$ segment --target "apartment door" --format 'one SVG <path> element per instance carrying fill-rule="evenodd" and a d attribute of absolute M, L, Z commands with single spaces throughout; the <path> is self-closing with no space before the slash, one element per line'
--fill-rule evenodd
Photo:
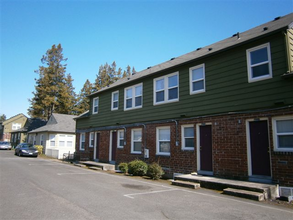
<path fill-rule="evenodd" d="M 251 175 L 264 176 L 271 176 L 270 154 L 269 148 L 269 144 L 268 125 L 266 120 L 262 120 L 264 121 L 253 121 L 249 122 L 250 151 L 251 167 Z"/>
<path fill-rule="evenodd" d="M 213 170 L 212 151 L 212 129 L 211 125 L 200 125 L 198 130 L 199 134 L 199 161 L 200 161 L 199 165 L 200 173 L 212 175 L 213 174 Z"/>
<path fill-rule="evenodd" d="M 95 149 L 95 159 L 98 160 L 99 159 L 99 155 L 100 141 L 100 133 L 96 133 Z"/>
<path fill-rule="evenodd" d="M 117 142 L 117 133 L 118 132 L 114 131 L 112 133 L 112 141 L 111 156 L 111 160 L 114 161 L 116 160 L 116 156 Z"/>

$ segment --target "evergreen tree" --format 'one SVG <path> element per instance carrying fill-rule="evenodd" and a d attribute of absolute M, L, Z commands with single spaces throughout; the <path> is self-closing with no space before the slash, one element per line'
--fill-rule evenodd
<path fill-rule="evenodd" d="M 30 117 L 37 117 L 47 119 L 49 119 L 53 112 L 58 113 L 72 113 L 70 105 L 66 101 L 70 102 L 74 100 L 74 96 L 72 84 L 72 79 L 70 75 L 66 77 L 65 75 L 66 69 L 66 64 L 63 64 L 67 59 L 63 57 L 63 50 L 60 44 L 56 45 L 53 45 L 51 49 L 47 50 L 46 54 L 42 57 L 41 61 L 43 65 L 39 67 L 39 70 L 35 71 L 39 76 L 39 78 L 34 80 L 36 81 L 35 92 L 33 92 L 34 97 L 28 101 L 32 104 L 28 110 Z"/>
<path fill-rule="evenodd" d="M 3 113 L 0 117 L 0 122 L 2 122 L 6 120 L 6 115 L 4 114 Z"/>
<path fill-rule="evenodd" d="M 84 85 L 79 94 L 77 99 L 76 112 L 78 115 L 83 113 L 88 110 L 89 110 L 90 106 L 89 100 L 90 101 L 88 96 L 93 92 L 93 86 L 88 79 L 87 79 Z"/>

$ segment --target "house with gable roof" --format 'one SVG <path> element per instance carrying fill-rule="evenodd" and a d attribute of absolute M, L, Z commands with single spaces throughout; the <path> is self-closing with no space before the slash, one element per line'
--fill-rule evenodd
<path fill-rule="evenodd" d="M 77 116 L 70 115 L 53 113 L 46 125 L 39 128 L 33 130 L 29 132 L 28 143 L 39 145 L 43 145 L 43 153 L 48 156 L 53 157 L 58 159 L 62 159 L 64 153 L 75 153 L 75 122 L 73 118 Z"/>
<path fill-rule="evenodd" d="M 11 133 L 20 129 L 24 127 L 28 119 L 28 117 L 21 113 L 20 113 L 2 122 L 3 132 L 2 140 L 5 141 L 11 141 Z M 20 139 L 22 139 L 25 137 L 21 135 Z"/>
<path fill-rule="evenodd" d="M 293 186 L 293 27 L 293 12 L 241 33 L 237 33 L 224 40 L 196 50 L 158 65 L 150 67 L 127 78 L 121 79 L 109 86 L 90 95 L 90 108 L 88 113 L 76 118 L 76 151 L 82 159 L 113 163 L 128 162 L 137 158 L 149 163 L 158 162 L 168 174 L 197 172 L 198 174 L 232 179 L 275 183 L 285 186 Z"/>

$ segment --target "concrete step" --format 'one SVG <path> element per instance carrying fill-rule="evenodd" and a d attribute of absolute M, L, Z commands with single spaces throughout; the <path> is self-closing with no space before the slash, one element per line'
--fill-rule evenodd
<path fill-rule="evenodd" d="M 97 162 L 91 161 L 81 161 L 80 163 L 87 166 L 88 167 L 96 167 L 100 168 L 105 171 L 115 171 L 115 165 L 111 164 Z"/>
<path fill-rule="evenodd" d="M 214 177 L 204 176 L 199 176 L 201 175 L 196 176 L 188 174 L 184 174 L 186 175 L 182 175 L 174 177 L 174 180 L 187 181 L 197 183 L 199 183 L 202 188 L 205 188 L 222 191 L 227 188 L 231 188 L 240 190 L 253 191 L 251 192 L 261 193 L 264 195 L 264 199 L 275 199 L 279 197 L 279 192 L 278 185 L 268 184 L 262 183 L 258 183 L 243 181 L 224 179 Z"/>
<path fill-rule="evenodd" d="M 101 171 L 103 169 L 100 167 L 90 166 L 92 167 L 88 167 L 89 169 Z"/>
<path fill-rule="evenodd" d="M 227 188 L 223 190 L 223 194 L 239 197 L 248 199 L 253 200 L 260 201 L 264 201 L 265 199 L 265 197 L 263 193 L 256 192 L 244 190 L 229 188 Z"/>
<path fill-rule="evenodd" d="M 191 188 L 191 189 L 195 189 L 200 188 L 200 184 L 196 183 L 188 182 L 188 181 L 172 180 L 171 183 L 173 185 L 184 187 Z"/>

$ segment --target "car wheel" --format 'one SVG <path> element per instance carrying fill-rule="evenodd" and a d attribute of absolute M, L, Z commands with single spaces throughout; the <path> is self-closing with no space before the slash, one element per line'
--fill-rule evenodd
<path fill-rule="evenodd" d="M 21 152 L 19 150 L 18 154 L 19 158 L 21 156 Z"/>

